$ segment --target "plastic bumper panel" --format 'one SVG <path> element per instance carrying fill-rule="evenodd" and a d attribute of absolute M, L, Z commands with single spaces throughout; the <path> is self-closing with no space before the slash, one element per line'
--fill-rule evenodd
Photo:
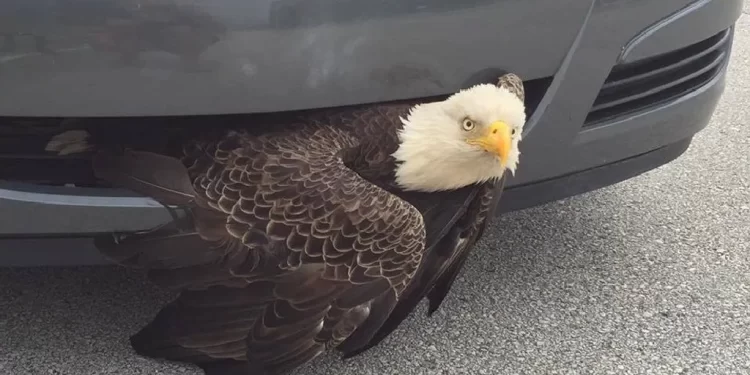
<path fill-rule="evenodd" d="M 591 126 L 582 126 L 613 66 L 655 56 L 696 43 L 731 27 L 741 12 L 742 0 L 706 0 L 687 2 L 675 0 L 643 1 L 602 1 L 594 1 L 585 22 L 537 109 L 530 117 L 522 148 L 521 162 L 523 166 L 509 184 L 508 199 L 517 195 L 519 204 L 506 205 L 502 211 L 522 208 L 605 186 L 666 163 L 684 151 L 693 135 L 707 125 L 724 88 L 725 61 L 717 73 L 700 86 L 675 99 Z M 112 190 L 84 192 L 75 188 L 76 195 L 71 195 L 65 187 L 47 191 L 0 185 L 0 236 L 8 237 L 61 236 L 72 237 L 112 231 L 125 231 L 147 229 L 168 221 L 170 217 L 164 208 L 151 199 L 123 195 L 114 197 Z M 22 264 L 18 257 L 34 257 L 33 252 L 15 251 L 10 255 L 5 244 L 0 250 L 0 264 Z M 662 19 L 644 20 L 643 13 L 648 6 L 681 9 Z M 627 33 L 618 30 L 625 24 L 638 26 L 637 31 Z M 619 160 L 624 169 L 618 174 L 594 171 L 616 170 Z M 541 196 L 541 199 L 527 199 L 521 194 Z M 566 185 L 554 184 L 555 180 L 565 181 Z M 88 263 L 79 258 L 72 263 Z M 40 259 L 30 262 L 40 265 Z M 621 7 L 617 4 L 636 4 Z M 617 16 L 617 23 L 610 19 Z"/>
<path fill-rule="evenodd" d="M 0 185 L 0 237 L 21 237 L 35 235 L 51 235 L 74 236 L 113 231 L 134 231 L 152 228 L 171 219 L 166 208 L 150 198 L 129 196 L 112 197 L 112 190 L 105 190 L 56 187 L 46 188 L 46 191 L 40 191 L 38 186 L 13 185 L 4 183 Z M 77 194 L 72 196 L 69 191 L 73 191 Z"/>
<path fill-rule="evenodd" d="M 601 40 L 602 31 L 609 28 L 607 13 L 617 14 L 621 21 L 638 16 L 643 10 L 635 6 L 619 7 L 607 1 L 593 2 L 585 23 L 536 110 L 530 117 L 522 147 L 521 161 L 523 166 L 507 186 L 512 189 L 606 165 L 686 140 L 707 124 L 723 91 L 725 68 L 703 86 L 674 100 L 649 109 L 591 127 L 582 128 L 585 118 L 610 70 L 619 61 L 630 61 L 630 56 L 652 56 L 655 50 L 653 38 L 657 38 L 664 53 L 699 41 L 730 27 L 741 12 L 742 0 L 702 0 L 688 5 L 651 25 L 644 25 L 641 32 L 627 37 L 620 32 L 611 32 L 622 37 L 622 41 Z M 5 184 L 0 186 L 0 236 L 66 235 L 72 236 L 111 231 L 128 231 L 146 229 L 171 219 L 165 209 L 153 200 L 111 190 L 52 188 L 42 191 L 36 186 L 28 188 Z M 678 0 L 661 0 L 662 4 Z"/>
<path fill-rule="evenodd" d="M 728 52 L 715 76 L 699 86 L 669 101 L 637 111 L 628 113 L 593 127 L 583 126 L 613 68 L 623 61 L 623 50 L 629 55 L 653 56 L 656 43 L 664 54 L 697 43 L 732 27 L 741 12 L 742 0 L 715 0 L 691 2 L 660 20 L 642 25 L 639 32 L 627 33 L 619 30 L 622 24 L 641 25 L 644 18 L 643 10 L 617 7 L 620 2 L 598 2 L 553 80 L 547 93 L 529 120 L 521 147 L 521 162 L 523 166 L 509 184 L 520 185 L 541 181 L 625 159 L 685 139 L 706 126 L 723 91 L 725 70 Z M 636 2 L 643 5 L 668 2 Z M 666 35 L 673 35 L 675 40 L 665 39 Z M 650 41 L 652 37 L 659 38 L 659 43 Z M 618 21 L 614 23 L 610 17 L 616 17 Z M 673 30 L 667 34 L 659 30 Z M 675 33 L 678 28 L 684 33 Z"/>

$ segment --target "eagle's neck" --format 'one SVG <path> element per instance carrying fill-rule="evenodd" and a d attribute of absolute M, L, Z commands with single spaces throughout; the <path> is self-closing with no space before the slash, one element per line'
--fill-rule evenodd
<path fill-rule="evenodd" d="M 346 165 L 368 181 L 386 190 L 393 192 L 400 189 L 396 182 L 395 177 L 396 161 L 391 154 L 398 148 L 398 143 L 394 135 L 386 134 L 375 139 L 370 139 L 366 140 L 357 147 L 349 150 L 344 157 Z"/>

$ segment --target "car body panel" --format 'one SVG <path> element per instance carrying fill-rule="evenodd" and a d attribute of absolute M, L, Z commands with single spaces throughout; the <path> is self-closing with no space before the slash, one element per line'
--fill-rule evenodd
<path fill-rule="evenodd" d="M 501 200 L 501 212 L 520 209 L 596 189 L 628 178 L 673 160 L 686 149 L 695 133 L 706 127 L 724 90 L 734 24 L 741 12 L 742 0 L 506 0 L 467 3 L 419 0 L 384 2 L 377 7 L 364 0 L 347 0 L 339 9 L 324 1 L 287 0 L 279 2 L 221 0 L 212 2 L 204 10 L 222 21 L 227 31 L 221 42 L 207 49 L 201 58 L 218 60 L 218 70 L 190 71 L 167 56 L 149 56 L 140 68 L 112 65 L 112 52 L 87 50 L 72 60 L 40 53 L 18 58 L 19 52 L 0 52 L 0 136 L 4 116 L 98 117 L 247 113 L 339 106 L 445 95 L 473 83 L 493 81 L 502 71 L 515 71 L 535 87 L 521 149 L 521 166 L 507 182 L 507 199 Z M 166 210 L 153 200 L 116 189 L 25 185 L 3 182 L 0 186 L 0 238 L 24 238 L 38 246 L 37 237 L 86 237 L 93 233 L 147 229 L 171 219 Z M 643 88 L 641 101 L 610 116 L 592 117 L 613 87 L 630 88 L 628 80 L 645 81 L 676 79 Z M 41 264 L 35 256 L 49 251 L 3 253 L 0 240 L 0 264 Z M 45 23 L 16 22 L 14 31 L 50 33 Z M 86 264 L 85 255 L 77 254 L 63 260 L 55 256 L 48 264 Z M 68 20 L 63 29 L 83 28 L 81 34 L 91 36 L 85 22 Z M 672 91 L 651 101 L 647 88 Z M 92 7 L 92 0 L 63 0 Z M 240 7 L 265 10 L 240 15 Z M 24 0 L 29 4 L 45 4 L 39 0 Z M 126 0 L 96 0 L 119 4 Z M 262 41 L 275 41 L 259 50 Z M 98 11 L 91 7 L 84 19 Z M 86 44 L 84 37 L 72 45 Z"/>
<path fill-rule="evenodd" d="M 683 138 L 690 132 L 694 132 L 707 124 L 708 118 L 704 117 L 701 125 L 691 126 L 680 121 L 670 123 L 663 118 L 653 123 L 652 116 L 675 117 L 688 117 L 668 109 L 698 95 L 705 106 L 701 110 L 710 116 L 723 90 L 723 79 L 719 78 L 701 88 L 706 95 L 694 92 L 653 110 L 642 112 L 644 124 L 639 131 L 624 122 L 638 122 L 638 118 L 621 118 L 614 121 L 622 125 L 620 138 L 612 138 L 614 133 L 606 123 L 590 129 L 581 129 L 601 87 L 627 44 L 634 38 L 638 38 L 641 32 L 662 19 L 670 19 L 667 23 L 661 23 L 661 28 L 678 23 L 684 28 L 691 28 L 695 22 L 715 23 L 714 29 L 720 30 L 731 26 L 741 13 L 741 1 L 725 1 L 701 2 L 702 6 L 692 6 L 690 1 L 661 0 L 657 1 L 598 1 L 586 24 L 554 78 L 544 98 L 529 120 L 521 147 L 523 168 L 519 168 L 519 174 L 509 181 L 510 186 L 548 179 L 642 153 Z M 733 11 L 733 17 L 713 19 L 717 16 L 710 5 L 718 3 Z M 678 133 L 664 132 L 664 139 L 653 136 L 652 130 L 662 123 L 673 131 L 676 126 Z M 685 40 L 681 35 L 679 42 L 696 43 L 712 34 L 694 35 L 695 40 Z M 669 41 L 663 41 L 662 51 L 673 48 Z M 693 17 L 693 23 L 682 23 L 683 17 Z M 644 12 L 641 7 L 650 6 L 651 12 Z M 640 43 L 648 43 L 648 37 L 641 39 Z M 690 111 L 689 103 L 682 108 Z M 680 17 L 670 17 L 677 13 Z M 685 131 L 680 133 L 683 124 Z M 657 37 L 662 34 L 652 33 Z"/>
<path fill-rule="evenodd" d="M 104 233 L 115 228 L 119 231 L 136 231 L 149 229 L 167 222 L 172 219 L 165 207 L 153 199 L 139 196 L 123 191 L 116 196 L 104 189 L 87 188 L 51 187 L 4 182 L 0 183 L 0 237 L 22 237 L 37 234 L 67 236 L 77 236 L 95 233 Z"/>
<path fill-rule="evenodd" d="M 477 0 L 471 1 L 433 0 L 406 0 L 375 2 L 370 0 L 250 1 L 221 0 L 188 5 L 165 0 L 136 1 L 132 0 L 4 0 L 6 11 L 0 10 L 0 23 L 7 32 L 30 34 L 15 38 L 26 43 L 11 52 L 0 52 L 0 98 L 0 116 L 150 116 L 272 112 L 349 105 L 447 94 L 466 86 L 487 69 L 513 70 L 528 80 L 553 75 L 573 42 L 591 7 L 592 0 Z M 49 38 L 48 48 L 56 54 L 34 53 L 34 35 Z M 123 57 L 137 50 L 139 61 L 123 61 Z M 9 3 L 27 10 L 18 17 Z M 297 13 L 298 17 L 278 16 L 278 12 Z"/>
<path fill-rule="evenodd" d="M 658 54 L 663 53 L 665 44 L 675 49 L 681 48 L 700 40 L 709 35 L 713 35 L 726 28 L 728 24 L 733 24 L 742 12 L 743 1 L 730 1 L 698 0 L 662 19 L 658 22 L 648 27 L 635 37 L 623 48 L 620 58 L 620 62 L 631 62 L 651 57 Z"/>

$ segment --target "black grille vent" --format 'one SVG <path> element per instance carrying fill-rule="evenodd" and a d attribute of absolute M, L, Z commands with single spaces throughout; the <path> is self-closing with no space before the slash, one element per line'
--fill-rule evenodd
<path fill-rule="evenodd" d="M 597 123 L 631 113 L 678 98 L 693 91 L 711 80 L 721 70 L 728 55 L 729 41 L 732 33 L 730 28 L 720 33 L 700 42 L 669 53 L 635 62 L 615 66 L 606 80 L 583 126 L 591 126 Z"/>
<path fill-rule="evenodd" d="M 103 187 L 93 174 L 87 156 L 82 154 L 63 156 L 58 156 L 44 150 L 47 143 L 52 137 L 66 130 L 80 127 L 87 128 L 103 127 L 111 131 L 109 138 L 120 140 L 146 139 L 158 143 L 171 139 L 176 132 L 182 134 L 203 128 L 220 126 L 246 126 L 250 124 L 283 119 L 283 114 L 268 113 L 249 115 L 225 115 L 170 117 L 110 118 L 99 118 L 79 119 L 0 117 L 0 180 L 49 185 L 71 184 L 83 187 Z M 552 77 L 544 77 L 524 82 L 526 94 L 526 107 L 529 117 L 533 113 L 550 85 Z M 443 99 L 448 95 L 435 97 L 398 101 L 405 103 L 415 104 L 419 102 Z M 497 77 L 490 75 L 483 82 L 492 82 Z M 290 112 L 286 115 L 293 116 L 296 112 Z M 300 114 L 306 111 L 300 111 L 295 114 Z"/>
<path fill-rule="evenodd" d="M 71 183 L 86 186 L 93 184 L 94 178 L 88 166 L 88 161 L 79 156 L 60 157 L 49 154 L 44 151 L 47 141 L 53 136 L 63 130 L 65 120 L 53 118 L 0 118 L 0 180 L 14 180 L 34 183 L 59 185 L 67 183 Z"/>

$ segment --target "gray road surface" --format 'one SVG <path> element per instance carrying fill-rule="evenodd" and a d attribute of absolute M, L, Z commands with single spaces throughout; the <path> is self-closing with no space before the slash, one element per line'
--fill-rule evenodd
<path fill-rule="evenodd" d="M 750 15 L 740 19 L 726 94 L 709 128 L 700 134 L 688 152 L 675 162 L 627 182 L 597 192 L 499 218 L 468 263 L 442 310 L 430 320 L 424 317 L 424 305 L 391 338 L 362 357 L 343 363 L 330 354 L 299 370 L 296 375 L 363 374 L 750 374 L 750 123 Z M 0 374 L 198 374 L 195 368 L 141 358 L 133 354 L 126 341 L 170 297 L 146 284 L 139 274 L 116 268 L 0 270 Z"/>

